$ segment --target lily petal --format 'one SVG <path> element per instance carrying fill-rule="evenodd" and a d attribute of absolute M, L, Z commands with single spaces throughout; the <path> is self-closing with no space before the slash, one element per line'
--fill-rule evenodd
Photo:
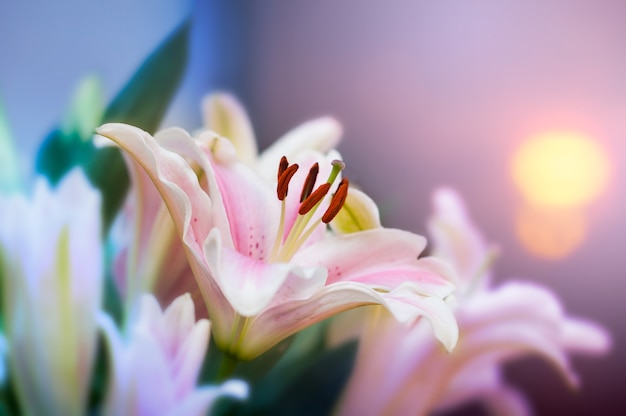
<path fill-rule="evenodd" d="M 339 234 L 345 234 L 368 230 L 377 228 L 381 228 L 380 216 L 378 208 L 374 201 L 367 195 L 363 192 L 357 189 L 351 187 L 349 191 L 344 205 L 335 218 L 330 224 L 332 229 Z"/>
<path fill-rule="evenodd" d="M 205 246 L 205 257 L 215 277 L 224 291 L 225 296 L 240 315 L 248 317 L 256 315 L 269 305 L 274 297 L 291 275 L 300 279 L 312 281 L 315 286 L 322 286 L 326 278 L 326 270 L 322 268 L 304 268 L 288 263 L 270 263 L 258 260 L 252 257 L 246 256 L 226 247 L 222 247 L 220 234 L 218 230 L 213 230 L 210 235 Z"/>
<path fill-rule="evenodd" d="M 226 93 L 216 93 L 208 96 L 204 99 L 202 104 L 204 123 L 205 127 L 230 140 L 233 144 L 240 159 L 251 166 L 256 160 L 258 151 L 252 126 L 245 110 L 239 102 L 233 95 Z"/>
<path fill-rule="evenodd" d="M 413 284 L 406 283 L 389 293 L 380 293 L 361 284 L 350 282 L 339 282 L 325 287 L 314 296 L 306 300 L 287 302 L 272 308 L 255 317 L 247 333 L 240 351 L 242 358 L 249 353 L 259 350 L 264 351 L 283 339 L 311 325 L 338 313 L 361 306 L 380 304 L 392 312 L 398 320 L 410 321 L 424 315 L 432 324 L 436 335 L 447 348 L 452 349 L 458 338 L 458 329 L 454 315 L 441 298 L 420 295 Z"/>
<path fill-rule="evenodd" d="M 601 326 L 593 322 L 584 319 L 576 318 L 568 318 L 563 324 L 561 328 L 561 345 L 569 351 L 578 352 L 594 355 L 599 355 L 607 353 L 611 349 L 612 343 L 611 336 L 607 330 Z"/>
<path fill-rule="evenodd" d="M 67 174 L 55 189 L 51 189 L 43 177 L 37 180 L 32 198 L 16 195 L 0 198 L 0 271 L 4 293 L 3 318 L 10 353 L 8 359 L 13 383 L 22 409 L 29 414 L 52 413 L 73 415 L 83 413 L 86 405 L 86 387 L 90 378 L 97 338 L 96 316 L 101 303 L 103 268 L 100 222 L 100 195 L 91 185 L 81 170 L 75 169 Z"/>
<path fill-rule="evenodd" d="M 583 351 L 591 345 L 593 351 L 604 352 L 610 343 L 607 334 L 595 327 L 578 325 L 577 321 L 570 322 L 564 315 L 557 298 L 544 287 L 527 283 L 510 283 L 483 296 L 477 296 L 467 303 L 460 318 L 460 325 L 468 331 L 466 349 L 474 348 L 484 356 L 492 356 L 498 360 L 507 359 L 531 352 L 539 354 L 552 363 L 561 373 L 571 386 L 576 387 L 579 381 L 569 362 L 566 354 L 569 349 L 575 350 L 580 347 Z M 588 334 L 593 337 L 590 343 L 585 338 Z M 570 331 L 573 327 L 579 330 Z"/>
<path fill-rule="evenodd" d="M 103 125 L 96 130 L 98 134 L 111 140 L 124 149 L 133 159 L 150 177 L 158 189 L 169 209 L 173 220 L 179 230 L 184 232 L 184 240 L 191 243 L 197 251 L 201 251 L 201 245 L 213 224 L 211 215 L 205 215 L 211 211 L 212 204 L 210 198 L 201 188 L 194 172 L 186 161 L 178 154 L 167 150 L 158 144 L 156 140 L 146 132 L 135 127 L 123 124 L 112 123 Z M 176 130 L 177 138 L 184 142 L 193 140 L 181 130 Z M 189 228 L 189 222 L 193 222 L 194 226 Z"/>
<path fill-rule="evenodd" d="M 216 179 L 222 199 L 222 205 L 226 213 L 230 231 L 225 235 L 230 236 L 231 242 L 224 242 L 231 248 L 250 257 L 261 260 L 269 257 L 278 228 L 279 201 L 267 182 L 263 181 L 255 172 L 242 163 L 235 162 L 227 165 L 216 163 L 214 166 Z"/>
<path fill-rule="evenodd" d="M 108 342 L 113 370 L 106 403 L 106 414 L 182 414 L 205 414 L 215 398 L 221 394 L 231 394 L 237 396 L 246 393 L 246 386 L 239 382 L 218 387 L 196 388 L 196 380 L 206 353 L 210 328 L 206 319 L 195 322 L 193 301 L 189 295 L 180 296 L 163 312 L 152 295 L 144 295 L 141 299 L 138 315 L 129 327 L 129 336 L 124 339 L 108 316 L 101 315 L 100 323 Z"/>
<path fill-rule="evenodd" d="M 417 261 L 418 256 L 425 247 L 425 239 L 421 236 L 401 230 L 379 228 L 366 231 L 330 237 L 317 242 L 304 249 L 294 256 L 294 263 L 310 266 L 323 266 L 329 270 L 328 284 L 343 281 L 352 281 L 364 283 L 376 289 L 389 291 L 401 283 L 408 280 L 422 283 L 424 292 L 429 290 L 439 293 L 438 287 L 448 294 L 453 285 L 442 276 L 453 276 L 452 270 L 440 261 L 432 259 Z"/>
<path fill-rule="evenodd" d="M 463 285 L 463 291 L 467 290 L 472 283 L 478 280 L 484 285 L 489 282 L 488 271 L 485 267 L 489 259 L 490 250 L 484 240 L 482 235 L 470 219 L 463 201 L 457 192 L 449 188 L 439 188 L 433 195 L 434 214 L 428 223 L 429 232 L 432 237 L 433 247 L 433 255 L 449 262 L 459 275 L 460 281 Z"/>
<path fill-rule="evenodd" d="M 199 388 L 192 394 L 187 397 L 176 406 L 173 410 L 168 413 L 168 416 L 189 415 L 203 415 L 211 412 L 211 407 L 218 397 L 225 396 L 241 399 L 245 399 L 248 395 L 248 386 L 245 382 L 237 380 L 229 380 L 219 386 L 204 386 Z"/>
<path fill-rule="evenodd" d="M 447 384 L 445 393 L 441 399 L 437 401 L 437 411 L 445 411 L 473 400 L 480 400 L 490 414 L 498 415 L 529 416 L 533 414 L 526 400 L 519 390 L 506 385 L 503 381 L 500 369 L 497 365 L 486 365 L 482 363 L 478 363 L 465 369 L 451 381 Z"/>
<path fill-rule="evenodd" d="M 144 170 L 152 180 L 166 204 L 187 251 L 189 263 L 200 289 L 210 316 L 219 317 L 213 321 L 214 333 L 222 335 L 228 333 L 234 317 L 234 311 L 224 296 L 219 286 L 212 277 L 205 262 L 203 246 L 210 230 L 214 227 L 228 231 L 228 226 L 213 172 L 206 155 L 186 132 L 180 129 L 171 129 L 161 132 L 155 138 L 138 128 L 122 124 L 113 123 L 103 125 L 96 130 L 99 135 L 112 141 L 121 147 L 131 156 L 133 169 Z M 204 172 L 209 189 L 203 189 L 198 181 L 195 171 L 181 155 L 167 149 L 175 149 L 201 168 Z M 109 141 L 99 140 L 105 144 Z M 226 232 L 227 239 L 231 234 Z M 207 192 L 212 192 L 211 198 Z"/>
<path fill-rule="evenodd" d="M 315 150 L 324 153 L 334 148 L 340 140 L 342 133 L 342 128 L 338 121 L 330 117 L 323 117 L 321 118 L 309 121 L 295 128 L 276 141 L 261 154 L 258 160 L 258 170 L 268 179 L 272 179 L 275 174 L 276 169 L 282 156 L 286 156 L 290 160 L 295 160 L 300 153 L 304 151 Z"/>

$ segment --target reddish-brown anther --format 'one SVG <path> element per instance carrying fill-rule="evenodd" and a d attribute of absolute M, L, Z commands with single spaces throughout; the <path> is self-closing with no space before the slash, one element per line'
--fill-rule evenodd
<path fill-rule="evenodd" d="M 285 169 L 278 179 L 277 188 L 277 195 L 279 200 L 284 200 L 288 193 L 288 186 L 291 179 L 299 167 L 298 164 L 293 164 Z"/>
<path fill-rule="evenodd" d="M 321 185 L 314 191 L 302 202 L 298 211 L 300 215 L 304 215 L 316 206 L 326 195 L 329 192 L 331 184 L 325 183 Z"/>
<path fill-rule="evenodd" d="M 339 212 L 343 206 L 345 202 L 348 192 L 349 182 L 347 178 L 343 178 L 331 200 L 330 204 L 328 208 L 322 217 L 322 222 L 326 223 L 326 224 L 330 223 Z"/>
<path fill-rule="evenodd" d="M 300 202 L 302 202 L 310 195 L 313 190 L 319 171 L 319 164 L 315 163 L 310 169 L 306 179 L 303 186 L 300 198 Z"/>
<path fill-rule="evenodd" d="M 282 175 L 286 170 L 289 166 L 288 160 L 287 160 L 286 156 L 282 156 L 281 161 L 280 159 L 278 170 L 277 179 L 280 183 L 280 179 Z"/>

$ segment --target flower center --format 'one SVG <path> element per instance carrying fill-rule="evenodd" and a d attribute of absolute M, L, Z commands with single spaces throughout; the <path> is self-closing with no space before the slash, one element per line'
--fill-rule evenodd
<path fill-rule="evenodd" d="M 327 224 L 332 221 L 344 205 L 348 191 L 349 183 L 348 178 L 342 178 L 335 192 L 331 197 L 329 205 L 325 212 L 319 219 L 312 221 L 313 216 L 322 202 L 327 196 L 333 184 L 341 171 L 345 168 L 345 164 L 339 160 L 333 160 L 332 169 L 326 182 L 314 189 L 319 171 L 319 166 L 317 162 L 310 168 L 300 194 L 300 204 L 297 217 L 288 234 L 284 237 L 286 204 L 285 199 L 288 194 L 289 183 L 299 167 L 297 164 L 290 165 L 287 159 L 284 155 L 279 164 L 278 171 L 277 194 L 278 198 L 281 202 L 281 216 L 278 231 L 269 260 L 286 262 L 290 260 L 320 224 Z"/>

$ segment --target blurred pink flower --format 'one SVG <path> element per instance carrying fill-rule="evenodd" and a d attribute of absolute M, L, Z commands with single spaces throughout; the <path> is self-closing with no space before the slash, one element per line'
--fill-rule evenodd
<path fill-rule="evenodd" d="M 500 375 L 500 366 L 503 362 L 529 354 L 538 354 L 552 363 L 572 386 L 578 386 L 578 379 L 569 364 L 568 353 L 602 354 L 610 348 L 610 335 L 596 324 L 566 316 L 556 296 L 547 289 L 533 283 L 511 282 L 494 289 L 489 286 L 489 267 L 494 251 L 487 248 L 480 233 L 470 221 L 460 197 L 453 190 L 441 189 L 434 194 L 435 214 L 429 224 L 434 244 L 434 254 L 449 262 L 459 273 L 457 296 L 454 301 L 460 330 L 460 339 L 454 352 L 447 354 L 429 337 L 429 328 L 422 323 L 410 328 L 395 321 L 381 311 L 370 313 L 368 325 L 363 331 L 355 368 L 343 397 L 340 414 L 376 414 L 426 414 L 436 410 L 443 410 L 470 400 L 481 400 L 493 414 L 520 415 L 532 413 L 520 393 L 503 382 Z"/>
<path fill-rule="evenodd" d="M 398 319 L 405 321 L 424 315 L 432 321 L 436 334 L 450 350 L 456 342 L 457 328 L 453 315 L 443 300 L 454 289 L 443 272 L 429 263 L 416 260 L 425 245 L 425 238 L 405 231 L 379 228 L 346 235 L 328 233 L 326 226 L 342 206 L 348 187 L 345 179 L 338 184 L 342 162 L 330 163 L 340 156 L 331 150 L 327 155 L 312 150 L 297 152 L 296 161 L 310 169 L 309 174 L 284 160 L 277 162 L 279 173 L 272 186 L 259 171 L 242 162 L 233 143 L 211 132 L 204 132 L 196 140 L 180 129 L 163 130 L 154 137 L 136 128 L 120 124 L 108 124 L 97 129 L 99 134 L 114 141 L 133 158 L 133 169 L 145 172 L 155 184 L 168 207 L 185 248 L 212 321 L 215 340 L 219 347 L 243 360 L 254 358 L 288 336 L 341 311 L 369 304 L 382 304 Z M 285 141 L 285 148 L 294 143 Z"/>
<path fill-rule="evenodd" d="M 242 398 L 247 397 L 247 385 L 241 381 L 231 380 L 219 386 L 195 386 L 208 347 L 210 324 L 208 320 L 202 319 L 196 322 L 193 301 L 186 293 L 178 298 L 163 312 L 153 295 L 143 295 L 140 299 L 139 310 L 128 331 L 128 336 L 121 335 L 108 315 L 100 315 L 100 322 L 108 343 L 112 370 L 105 406 L 105 415 L 205 415 L 218 396 L 227 395 Z"/>
<path fill-rule="evenodd" d="M 7 334 L 9 372 L 17 392 L 21 411 L 25 414 L 48 414 L 81 415 L 86 411 L 87 391 L 90 382 L 97 337 L 96 317 L 101 303 L 103 268 L 101 237 L 100 196 L 80 170 L 76 169 L 68 173 L 54 190 L 41 178 L 37 179 L 31 199 L 17 194 L 0 198 L 0 273 L 3 277 L 3 316 Z"/>

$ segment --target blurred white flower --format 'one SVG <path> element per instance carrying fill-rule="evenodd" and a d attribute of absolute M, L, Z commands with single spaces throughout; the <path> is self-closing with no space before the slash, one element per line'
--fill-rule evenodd
<path fill-rule="evenodd" d="M 100 321 L 108 342 L 112 367 L 112 372 L 105 407 L 105 415 L 205 415 L 217 397 L 224 395 L 242 398 L 247 397 L 247 386 L 244 382 L 232 380 L 218 386 L 206 386 L 196 387 L 196 382 L 208 347 L 210 324 L 208 320 L 202 319 L 196 322 L 193 302 L 189 294 L 181 295 L 163 312 L 154 296 L 145 294 L 141 297 L 138 312 L 128 329 L 128 337 L 121 334 L 108 316 L 102 315 Z"/>
<path fill-rule="evenodd" d="M 451 189 L 439 189 L 434 196 L 435 214 L 429 224 L 434 244 L 434 254 L 450 263 L 458 272 L 458 290 L 454 300 L 461 335 L 456 349 L 448 355 L 429 335 L 429 329 L 423 321 L 411 328 L 400 324 L 379 310 L 370 313 L 368 324 L 363 330 L 355 368 L 344 394 L 340 414 L 379 415 L 426 414 L 436 410 L 444 410 L 471 400 L 481 400 L 493 414 L 523 415 L 532 413 L 522 394 L 505 384 L 500 375 L 500 365 L 505 361 L 531 354 L 538 354 L 553 364 L 571 386 L 577 386 L 579 381 L 569 362 L 568 353 L 602 354 L 608 350 L 611 342 L 609 334 L 597 324 L 566 316 L 557 297 L 547 289 L 533 283 L 511 282 L 492 289 L 489 284 L 489 268 L 494 251 L 487 248 L 481 235 L 469 219 L 460 197 Z"/>
<path fill-rule="evenodd" d="M 97 331 L 96 315 L 100 307 L 103 271 L 101 237 L 100 196 L 79 169 L 69 172 L 54 190 L 42 179 L 37 180 L 31 199 L 18 195 L 0 198 L 0 252 L 4 291 L 3 308 L 9 352 L 9 370 L 16 387 L 21 410 L 26 414 L 73 415 L 84 414 L 95 350 Z"/>

